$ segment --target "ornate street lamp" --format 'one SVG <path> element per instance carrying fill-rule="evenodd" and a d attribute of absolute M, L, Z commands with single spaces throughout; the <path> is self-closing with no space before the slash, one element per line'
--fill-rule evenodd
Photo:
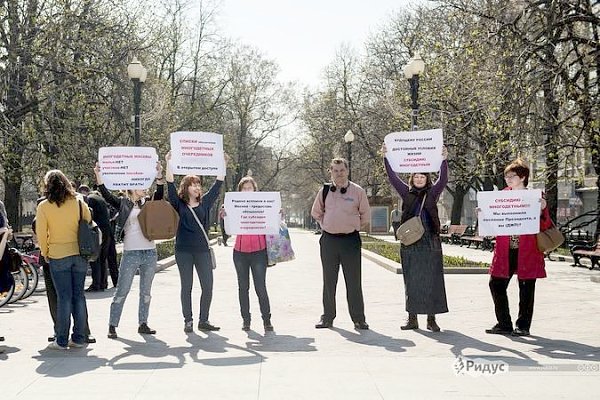
<path fill-rule="evenodd" d="M 134 85 L 134 114 L 133 118 L 134 126 L 134 146 L 140 146 L 140 138 L 141 126 L 140 115 L 141 93 L 142 84 L 145 82 L 147 75 L 147 70 L 135 56 L 127 68 L 128 75 Z"/>
<path fill-rule="evenodd" d="M 418 53 L 415 54 L 404 68 L 404 72 L 405 78 L 409 81 L 412 105 L 411 126 L 411 130 L 418 130 L 418 125 L 417 120 L 419 109 L 418 98 L 419 80 L 419 76 L 423 74 L 425 67 L 424 62 Z"/>
<path fill-rule="evenodd" d="M 347 145 L 348 161 L 348 179 L 351 180 L 351 176 L 352 152 L 352 142 L 354 141 L 355 137 L 355 136 L 351 130 L 348 130 L 344 136 L 344 141 L 345 141 Z"/>

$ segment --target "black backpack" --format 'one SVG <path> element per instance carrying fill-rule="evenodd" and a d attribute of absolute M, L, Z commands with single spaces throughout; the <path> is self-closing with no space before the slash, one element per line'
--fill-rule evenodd
<path fill-rule="evenodd" d="M 100 234 L 98 226 L 83 219 L 82 214 L 82 204 L 78 199 L 79 211 L 78 242 L 80 255 L 88 261 L 92 262 L 97 260 L 100 254 Z"/>

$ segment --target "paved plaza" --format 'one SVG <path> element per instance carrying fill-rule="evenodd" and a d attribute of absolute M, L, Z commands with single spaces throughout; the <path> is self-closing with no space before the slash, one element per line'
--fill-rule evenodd
<path fill-rule="evenodd" d="M 397 275 L 363 257 L 363 285 L 369 331 L 355 331 L 349 317 L 342 277 L 338 285 L 338 313 L 333 329 L 315 330 L 321 311 L 321 271 L 317 236 L 308 231 L 292 230 L 292 239 L 297 259 L 268 269 L 267 281 L 275 331 L 264 334 L 255 294 L 251 293 L 253 323 L 251 332 L 242 332 L 231 247 L 215 247 L 218 262 L 210 321 L 221 328 L 220 332 L 184 334 L 179 297 L 179 273 L 174 265 L 155 275 L 149 325 L 159 332 L 153 337 L 137 334 L 138 277 L 126 302 L 116 341 L 106 338 L 109 307 L 114 290 L 88 294 L 89 324 L 98 341 L 84 349 L 63 351 L 46 350 L 46 338 L 53 331 L 44 293 L 38 293 L 26 300 L 0 309 L 0 335 L 6 337 L 0 359 L 1 399 L 200 399 L 518 399 L 600 399 L 600 284 L 589 280 L 600 272 L 570 267 L 568 262 L 547 262 L 548 279 L 538 280 L 534 318 L 530 337 L 517 338 L 484 334 L 495 322 L 487 274 L 446 274 L 449 313 L 437 317 L 443 332 L 399 330 L 405 319 L 402 275 Z M 492 253 L 446 245 L 445 253 L 489 260 Z M 509 293 L 514 319 L 518 297 L 516 282 L 511 282 Z M 197 315 L 200 291 L 196 277 L 193 299 L 195 317 Z M 425 316 L 419 321 L 424 329 Z"/>

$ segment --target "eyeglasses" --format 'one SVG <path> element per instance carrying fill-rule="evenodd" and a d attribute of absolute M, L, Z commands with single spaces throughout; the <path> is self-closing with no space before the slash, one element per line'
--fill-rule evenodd
<path fill-rule="evenodd" d="M 505 174 L 504 177 L 505 180 L 510 180 L 518 176 L 519 175 L 512 173 L 514 174 Z"/>

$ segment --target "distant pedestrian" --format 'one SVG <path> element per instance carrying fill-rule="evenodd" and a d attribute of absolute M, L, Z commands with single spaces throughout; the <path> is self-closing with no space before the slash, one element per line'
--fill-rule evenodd
<path fill-rule="evenodd" d="M 402 330 L 418 329 L 417 314 L 427 314 L 427 329 L 436 332 L 441 331 L 436 321 L 436 314 L 448 312 L 444 278 L 442 249 L 440 235 L 440 221 L 438 216 L 437 205 L 439 198 L 448 182 L 448 174 L 447 149 L 443 148 L 443 159 L 438 180 L 433 184 L 429 173 L 412 173 L 407 185 L 392 169 L 387 158 L 387 150 L 385 144 L 382 148 L 384 156 L 384 165 L 390 182 L 402 199 L 402 214 L 400 222 L 403 223 L 420 214 L 422 224 L 425 229 L 423 236 L 416 242 L 410 245 L 400 244 L 400 253 L 405 287 L 406 309 L 408 313 L 408 319 Z"/>
<path fill-rule="evenodd" d="M 108 205 L 99 192 L 93 191 L 86 185 L 80 185 L 77 191 L 84 196 L 85 200 L 92 212 L 92 217 L 98 226 L 101 232 L 102 242 L 99 257 L 90 263 L 92 271 L 92 282 L 85 292 L 91 292 L 102 291 L 108 287 L 105 284 L 108 271 L 106 262 L 110 244 L 114 241 L 110 224 Z"/>
<path fill-rule="evenodd" d="M 394 236 L 396 241 L 398 240 L 397 233 L 397 229 L 400 227 L 401 223 L 401 213 L 398 208 L 398 204 L 394 204 L 393 209 L 390 215 L 390 218 L 392 225 Z"/>
<path fill-rule="evenodd" d="M 224 205 L 222 205 L 220 209 L 219 215 L 219 219 L 221 232 L 222 237 L 220 239 L 221 243 L 225 246 L 228 246 L 227 241 L 230 236 L 226 233 L 225 229 L 225 225 L 223 213 L 224 209 Z"/>
<path fill-rule="evenodd" d="M 365 330 L 369 328 L 365 318 L 362 287 L 361 240 L 359 232 L 361 228 L 368 224 L 370 219 L 370 208 L 365 190 L 358 185 L 348 180 L 349 173 L 347 160 L 340 158 L 335 158 L 331 161 L 330 168 L 332 182 L 319 190 L 313 204 L 311 214 L 322 228 L 322 235 L 320 239 L 320 251 L 323 273 L 323 315 L 315 327 L 319 329 L 332 327 L 336 314 L 336 288 L 341 264 L 346 284 L 347 298 L 350 315 L 356 329 Z"/>
<path fill-rule="evenodd" d="M 490 334 L 511 334 L 515 336 L 526 336 L 530 334 L 534 305 L 536 278 L 546 278 L 544 255 L 538 248 L 536 234 L 525 235 L 497 236 L 495 242 L 494 255 L 490 269 L 490 275 L 489 286 L 494 304 L 497 323 L 491 328 L 485 331 Z M 526 163 L 518 159 L 507 166 L 504 171 L 504 176 L 507 186 L 504 190 L 527 190 L 530 171 Z M 519 310 L 515 328 L 513 329 L 507 293 L 507 288 L 513 274 L 517 274 L 519 289 Z M 546 201 L 542 196 L 541 201 L 540 231 L 551 228 L 553 224 L 546 206 Z"/>

